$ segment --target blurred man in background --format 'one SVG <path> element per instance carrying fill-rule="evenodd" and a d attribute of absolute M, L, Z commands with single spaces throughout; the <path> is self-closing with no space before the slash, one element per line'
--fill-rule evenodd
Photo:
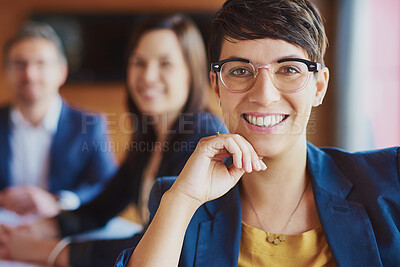
<path fill-rule="evenodd" d="M 59 94 L 59 88 L 65 83 L 68 72 L 67 60 L 59 37 L 49 25 L 36 22 L 28 22 L 6 45 L 4 51 L 4 64 L 8 80 L 13 90 L 14 99 L 11 105 L 0 109 L 0 207 L 24 214 L 33 213 L 42 216 L 53 216 L 61 209 L 76 209 L 80 204 L 90 201 L 99 193 L 117 168 L 112 154 L 107 148 L 107 140 L 105 121 L 99 115 L 91 115 L 72 109 L 64 102 Z"/>

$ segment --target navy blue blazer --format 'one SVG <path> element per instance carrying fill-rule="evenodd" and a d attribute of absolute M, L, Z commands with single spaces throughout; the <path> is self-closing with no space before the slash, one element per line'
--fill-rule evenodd
<path fill-rule="evenodd" d="M 400 266 L 400 148 L 392 148 L 367 152 L 351 153 L 331 148 L 319 149 L 308 143 L 307 152 L 307 167 L 310 174 L 317 209 L 323 230 L 329 247 L 337 266 Z M 239 189 L 236 185 L 225 195 L 215 200 L 206 203 L 197 210 L 187 229 L 182 250 L 179 266 L 237 266 L 241 235 L 241 214 Z M 160 178 L 153 188 L 149 207 L 153 217 L 158 207 L 162 195 L 173 184 L 174 178 Z M 124 250 L 115 266 L 125 266 L 134 249 Z"/>
<path fill-rule="evenodd" d="M 48 177 L 49 185 L 49 191 L 54 194 L 62 190 L 68 190 L 77 194 L 83 204 L 88 202 L 101 192 L 105 185 L 116 171 L 116 163 L 112 152 L 107 148 L 108 141 L 105 120 L 100 116 L 81 112 L 71 108 L 63 101 L 57 130 L 53 138 L 50 150 L 50 165 Z M 11 106 L 0 108 L 0 190 L 1 190 L 11 185 L 10 168 L 11 149 L 10 144 L 11 125 L 10 116 Z"/>

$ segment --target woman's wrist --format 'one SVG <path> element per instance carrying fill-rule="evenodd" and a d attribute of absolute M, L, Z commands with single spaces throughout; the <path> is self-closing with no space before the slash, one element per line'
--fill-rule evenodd
<path fill-rule="evenodd" d="M 189 196 L 183 193 L 174 186 L 164 193 L 162 197 L 157 211 L 153 219 L 140 242 L 134 251 L 129 266 L 177 266 L 186 230 L 188 225 L 200 203 Z"/>
<path fill-rule="evenodd" d="M 163 198 L 163 199 L 167 198 L 169 202 L 170 201 L 176 203 L 181 211 L 185 211 L 189 214 L 194 214 L 194 213 L 203 203 L 197 199 L 183 192 L 176 187 L 178 186 L 172 186 L 169 190 L 164 193 Z"/>

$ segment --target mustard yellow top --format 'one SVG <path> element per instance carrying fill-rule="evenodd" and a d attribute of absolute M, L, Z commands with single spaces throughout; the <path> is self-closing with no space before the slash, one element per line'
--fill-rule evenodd
<path fill-rule="evenodd" d="M 282 267 L 291 266 L 299 267 L 322 266 L 327 267 L 336 266 L 329 249 L 323 232 L 322 227 L 317 228 L 298 235 L 286 235 L 286 240 L 278 245 L 267 242 L 267 233 L 261 230 L 242 223 L 241 240 L 238 267 L 271 266 L 277 266 Z"/>

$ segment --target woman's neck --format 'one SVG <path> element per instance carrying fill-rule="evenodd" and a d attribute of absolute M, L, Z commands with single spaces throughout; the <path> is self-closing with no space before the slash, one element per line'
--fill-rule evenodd
<path fill-rule="evenodd" d="M 277 156 L 269 158 L 264 157 L 263 161 L 268 167 L 266 171 L 260 172 L 254 172 L 243 176 L 244 180 L 250 180 L 258 183 L 262 185 L 270 187 L 271 186 L 286 187 L 291 184 L 297 184 L 299 180 L 304 179 L 306 171 L 307 151 L 307 144 L 305 140 L 300 140 L 289 150 Z"/>
<path fill-rule="evenodd" d="M 306 142 L 301 141 L 284 154 L 274 158 L 269 159 L 265 158 L 263 159 L 268 168 L 264 171 L 260 172 L 255 172 L 248 174 L 244 174 L 241 180 L 242 184 L 245 186 L 247 193 L 251 195 L 255 202 L 264 203 L 276 203 L 279 198 L 280 205 L 277 206 L 285 205 L 286 200 L 290 206 L 293 197 L 301 194 L 307 182 L 306 159 Z"/>
<path fill-rule="evenodd" d="M 177 119 L 178 119 L 179 113 L 171 112 L 169 113 L 163 114 L 159 114 L 154 117 L 154 122 L 155 120 L 154 127 L 157 141 L 160 142 L 164 142 L 170 134 L 173 134 L 173 130 L 172 128 L 174 125 Z"/>
<path fill-rule="evenodd" d="M 241 180 L 240 191 L 242 203 L 242 215 L 243 221 L 255 227 L 261 228 L 251 206 L 252 204 L 262 218 L 268 223 L 268 231 L 280 233 L 293 213 L 295 206 L 299 203 L 299 210 L 294 221 L 286 234 L 300 233 L 318 226 L 319 222 L 313 198 L 312 187 L 309 183 L 309 178 L 306 167 L 307 155 L 306 140 L 293 147 L 286 155 L 272 159 L 264 159 L 268 169 L 262 172 L 256 172 L 244 175 Z M 302 199 L 301 203 L 298 202 Z"/>

